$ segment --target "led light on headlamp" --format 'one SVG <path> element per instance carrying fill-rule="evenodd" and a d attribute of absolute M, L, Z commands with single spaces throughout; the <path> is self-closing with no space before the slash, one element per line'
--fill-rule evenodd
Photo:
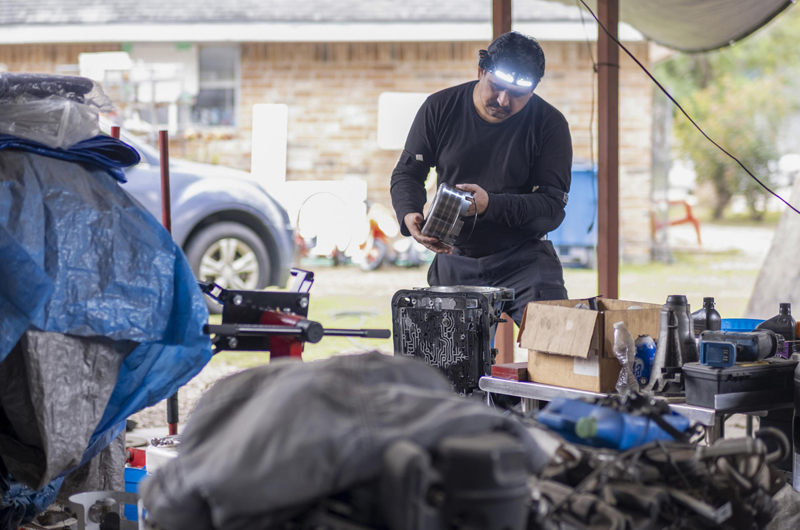
<path fill-rule="evenodd" d="M 500 79 L 506 82 L 519 86 L 528 88 L 534 86 L 534 80 L 530 73 L 513 71 L 509 72 L 496 66 L 486 50 L 479 50 L 479 66 L 485 70 L 493 74 Z"/>

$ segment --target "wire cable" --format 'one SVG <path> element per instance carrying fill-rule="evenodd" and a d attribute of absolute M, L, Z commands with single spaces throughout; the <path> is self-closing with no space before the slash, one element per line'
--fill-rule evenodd
<path fill-rule="evenodd" d="M 590 120 L 589 127 L 590 168 L 592 175 L 592 180 L 591 185 L 594 202 L 594 212 L 592 216 L 592 220 L 587 230 L 587 234 L 592 232 L 597 214 L 597 193 L 596 184 L 597 176 L 596 172 L 593 146 L 594 142 L 593 135 L 593 123 L 595 108 L 595 81 L 597 74 L 597 63 L 594 58 L 588 33 L 585 22 L 584 13 L 580 6 L 576 0 L 576 5 L 579 9 L 582 24 L 586 40 L 586 44 L 588 53 L 593 66 L 592 80 Z"/>
<path fill-rule="evenodd" d="M 646 74 L 673 103 L 701 134 L 720 150 L 733 160 L 752 178 L 763 188 L 785 204 L 792 210 L 800 215 L 800 211 L 783 198 L 773 191 L 760 180 L 737 158 L 722 147 L 707 135 L 703 130 L 673 97 L 634 55 L 615 37 L 611 34 L 589 7 L 584 0 L 578 0 L 586 8 L 609 38 L 615 42 Z M 619 68 L 619 65 L 606 65 L 615 67 Z M 598 63 L 602 65 L 606 63 Z"/>

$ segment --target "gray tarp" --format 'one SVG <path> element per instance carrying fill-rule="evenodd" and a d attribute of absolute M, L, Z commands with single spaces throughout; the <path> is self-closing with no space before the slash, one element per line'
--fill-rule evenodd
<path fill-rule="evenodd" d="M 453 395 L 449 383 L 437 371 L 416 360 L 370 353 L 309 363 L 279 361 L 237 374 L 219 382 L 202 397 L 183 433 L 179 456 L 154 474 L 142 486 L 143 503 L 158 526 L 166 530 L 255 529 L 270 528 L 315 501 L 378 477 L 384 450 L 392 441 L 405 439 L 431 449 L 443 436 L 502 430 L 516 435 L 528 447 L 530 472 L 541 471 L 549 459 L 522 424 L 477 402 Z"/>
<path fill-rule="evenodd" d="M 687 52 L 705 51 L 720 48 L 745 37 L 757 30 L 793 3 L 788 0 L 619 0 L 620 20 L 632 26 L 649 39 L 668 47 Z M 584 0 L 591 9 L 597 14 L 597 0 Z M 577 0 L 550 0 L 574 7 Z"/>
<path fill-rule="evenodd" d="M 120 368 L 126 356 L 138 343 L 130 341 L 114 341 L 99 337 L 78 337 L 49 332 L 27 331 L 19 342 L 0 366 L 0 409 L 7 419 L 0 426 L 0 454 L 11 476 L 32 488 L 39 489 L 67 470 L 78 466 L 103 415 L 115 385 Z"/>

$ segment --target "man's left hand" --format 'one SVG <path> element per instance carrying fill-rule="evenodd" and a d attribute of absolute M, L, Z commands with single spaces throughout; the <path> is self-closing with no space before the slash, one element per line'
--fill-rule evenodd
<path fill-rule="evenodd" d="M 487 192 L 477 185 L 473 184 L 459 184 L 455 186 L 460 190 L 470 192 L 475 200 L 470 206 L 468 211 L 468 215 L 474 215 L 476 205 L 478 215 L 483 214 L 488 206 L 489 198 Z"/>

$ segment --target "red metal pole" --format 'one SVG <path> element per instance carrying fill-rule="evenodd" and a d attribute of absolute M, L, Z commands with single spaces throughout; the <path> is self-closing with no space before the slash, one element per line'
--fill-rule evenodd
<path fill-rule="evenodd" d="M 598 294 L 611 298 L 619 298 L 619 50 L 617 44 L 598 27 L 598 97 L 599 101 L 598 122 L 599 135 L 598 140 L 599 153 L 598 160 Z M 618 33 L 619 11 L 619 0 L 598 0 L 598 19 L 616 39 Z"/>
<path fill-rule="evenodd" d="M 111 129 L 111 137 L 118 139 L 120 138 L 120 127 L 118 126 L 112 126 Z"/>
<path fill-rule="evenodd" d="M 162 216 L 162 224 L 171 235 L 171 203 L 170 196 L 169 163 L 168 132 L 163 130 L 159 132 L 159 145 L 161 176 L 161 194 Z M 178 392 L 167 399 L 167 415 L 169 435 L 178 435 L 177 429 L 179 418 Z"/>
<path fill-rule="evenodd" d="M 162 216 L 162 224 L 171 235 L 171 209 L 170 194 L 169 163 L 168 132 L 163 130 L 159 132 L 159 147 L 160 157 L 161 179 L 161 194 Z"/>

